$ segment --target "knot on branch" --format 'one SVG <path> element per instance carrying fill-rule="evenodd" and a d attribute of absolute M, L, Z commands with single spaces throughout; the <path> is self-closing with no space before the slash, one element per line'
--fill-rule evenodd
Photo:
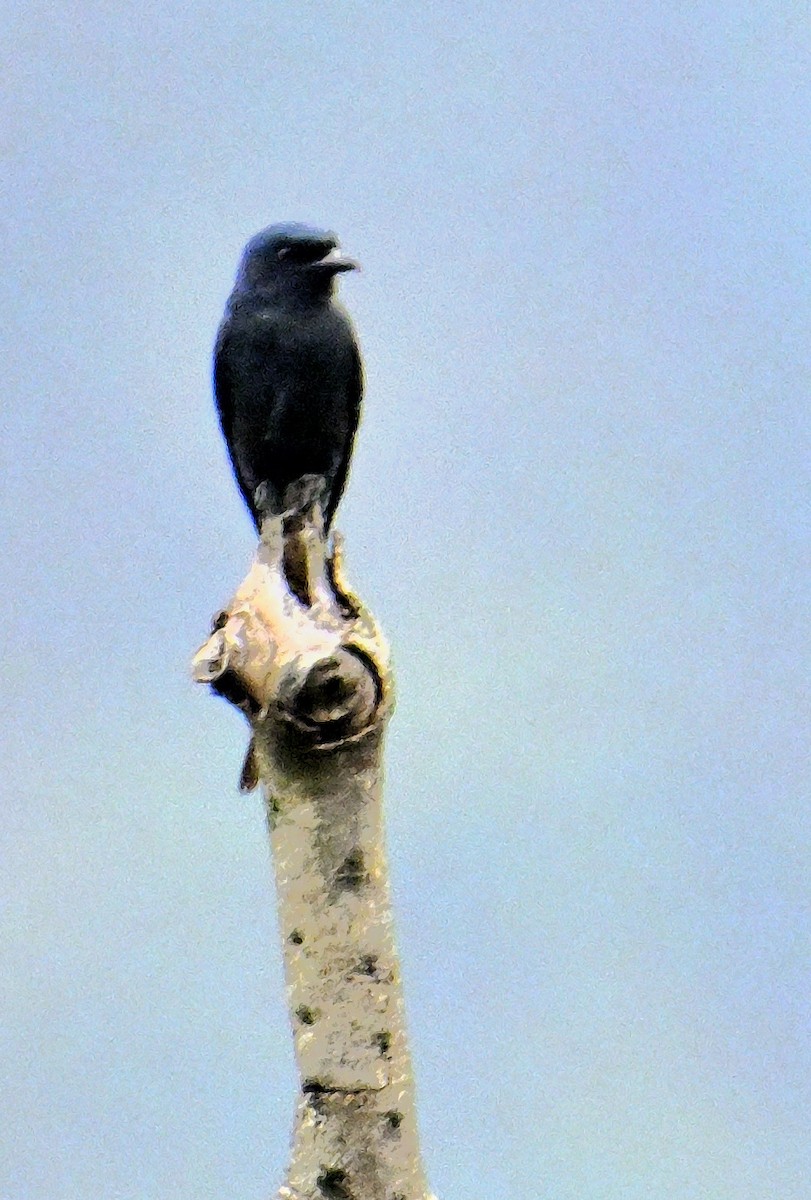
<path fill-rule="evenodd" d="M 334 742 L 363 730 L 380 706 L 382 686 L 374 663 L 354 646 L 341 646 L 329 657 L 318 660 L 307 672 L 302 681 L 299 672 L 290 673 L 280 686 L 278 700 L 281 716 L 305 733 L 310 733 L 317 739 Z"/>
<path fill-rule="evenodd" d="M 391 705 L 391 690 L 387 647 L 373 618 L 347 589 L 342 579 L 341 544 L 337 534 L 329 547 L 319 510 L 312 513 L 297 512 L 265 520 L 255 559 L 230 603 L 214 620 L 212 633 L 193 659 L 193 679 L 206 684 L 245 713 L 257 733 L 285 732 L 310 749 L 334 749 L 379 727 Z M 247 759 L 243 774 L 249 780 L 256 776 Z"/>

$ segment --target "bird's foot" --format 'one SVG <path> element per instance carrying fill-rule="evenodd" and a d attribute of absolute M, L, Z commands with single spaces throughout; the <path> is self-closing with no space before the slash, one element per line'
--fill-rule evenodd
<path fill-rule="evenodd" d="M 323 503 L 326 493 L 326 481 L 322 475 L 309 474 L 301 476 L 287 487 L 284 496 L 284 566 L 290 588 L 303 604 L 311 607 L 320 581 L 324 574 L 326 553 Z"/>
<path fill-rule="evenodd" d="M 321 525 L 323 509 L 327 490 L 326 479 L 320 474 L 305 474 L 287 486 L 283 500 L 285 521 L 294 523 L 307 520 L 315 524 Z"/>
<path fill-rule="evenodd" d="M 260 525 L 267 516 L 279 516 L 282 512 L 282 506 L 278 490 L 267 481 L 263 481 L 253 490 L 253 503 Z"/>

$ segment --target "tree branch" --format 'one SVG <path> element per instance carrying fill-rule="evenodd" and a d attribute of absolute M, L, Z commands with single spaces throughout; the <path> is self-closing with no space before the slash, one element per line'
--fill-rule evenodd
<path fill-rule="evenodd" d="M 398 963 L 393 938 L 381 810 L 382 741 L 394 700 L 388 648 L 373 618 L 342 584 L 339 547 L 329 556 L 318 512 L 293 520 L 266 520 L 256 558 L 230 604 L 216 619 L 212 633 L 193 661 L 193 678 L 210 686 L 246 713 L 253 733 L 240 784 L 246 789 L 261 781 L 265 795 L 276 876 L 288 998 L 301 1083 L 290 1168 L 277 1200 L 430 1200 L 418 1147 L 411 1067 L 406 1039 Z"/>

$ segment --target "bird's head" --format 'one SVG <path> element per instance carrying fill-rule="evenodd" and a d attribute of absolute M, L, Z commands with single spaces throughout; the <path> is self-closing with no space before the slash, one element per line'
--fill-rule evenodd
<path fill-rule="evenodd" d="M 251 238 L 244 250 L 237 278 L 237 288 L 250 290 L 259 289 L 306 296 L 330 295 L 336 274 L 357 268 L 357 264 L 340 253 L 337 239 L 334 234 L 299 223 L 284 223 L 268 227 Z"/>

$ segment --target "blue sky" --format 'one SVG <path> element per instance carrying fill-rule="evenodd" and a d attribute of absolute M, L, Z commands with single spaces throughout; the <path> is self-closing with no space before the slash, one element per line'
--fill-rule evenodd
<path fill-rule="evenodd" d="M 210 347 L 244 240 L 272 220 L 306 219 L 334 228 L 365 271 L 340 285 L 365 347 L 368 397 L 351 482 L 337 522 L 347 536 L 349 574 L 382 619 L 397 656 L 399 704 L 388 742 L 387 823 L 425 1153 L 438 1197 L 511 1195 L 512 1200 L 806 1200 L 811 1169 L 809 698 L 809 27 L 804 9 L 786 3 L 647 5 L 225 3 L 17 8 L 7 16 L 0 146 L 5 297 L 5 454 L 0 509 L 6 540 L 6 648 L 0 878 L 0 1197 L 4 1200 L 257 1200 L 272 1193 L 287 1160 L 295 1079 L 283 994 L 268 848 L 259 800 L 235 792 L 246 734 L 234 714 L 188 682 L 187 662 L 251 557 L 251 527 L 230 476 L 210 397 Z"/>

